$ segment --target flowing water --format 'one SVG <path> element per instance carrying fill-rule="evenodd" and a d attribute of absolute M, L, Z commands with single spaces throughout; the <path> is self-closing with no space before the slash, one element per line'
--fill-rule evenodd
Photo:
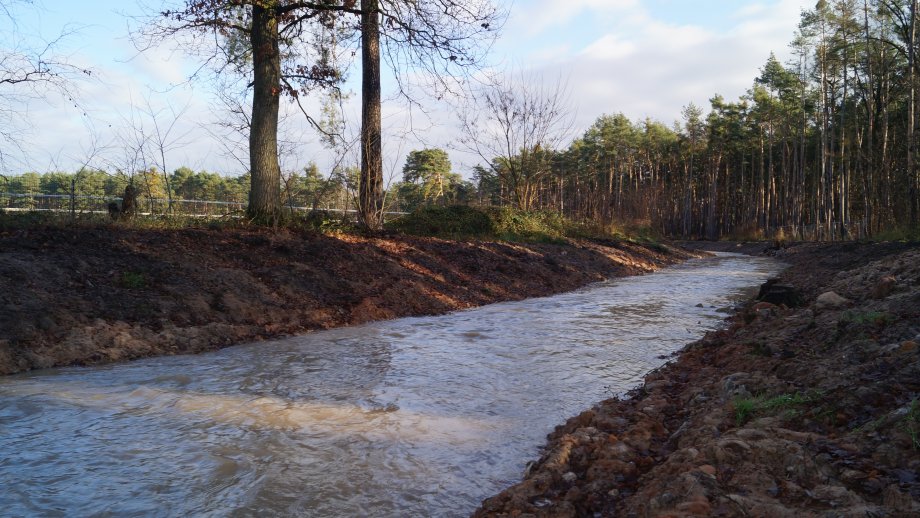
<path fill-rule="evenodd" d="M 2 378 L 0 384 L 0 512 L 4 516 L 201 516 L 460 516 L 469 514 L 484 498 L 519 480 L 526 461 L 537 457 L 547 433 L 570 416 L 640 383 L 644 374 L 664 363 L 663 357 L 721 324 L 724 310 L 780 268 L 772 260 L 722 254 L 714 259 L 696 260 L 649 275 L 613 280 L 559 296 L 492 305 L 438 317 L 409 318 L 310 334 L 194 356 L 164 357 L 102 367 L 58 369 Z"/>

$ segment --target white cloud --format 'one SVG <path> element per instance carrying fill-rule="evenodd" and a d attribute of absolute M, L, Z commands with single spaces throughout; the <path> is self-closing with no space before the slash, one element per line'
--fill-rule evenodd
<path fill-rule="evenodd" d="M 798 0 L 780 0 L 770 3 L 742 7 L 730 17 L 732 25 L 715 29 L 689 24 L 673 24 L 661 20 L 638 5 L 622 17 L 622 23 L 613 25 L 568 60 L 534 63 L 533 67 L 551 79 L 561 71 L 570 73 L 569 82 L 578 112 L 577 126 L 585 128 L 603 113 L 622 112 L 635 120 L 649 116 L 668 124 L 680 116 L 681 108 L 691 102 L 706 109 L 709 100 L 716 92 L 732 100 L 745 93 L 772 50 L 782 61 L 788 54 L 787 49 L 798 21 L 800 5 Z"/>
<path fill-rule="evenodd" d="M 580 52 L 580 55 L 590 59 L 608 60 L 623 59 L 636 52 L 637 48 L 635 42 L 630 41 L 626 41 L 613 34 L 608 34 L 603 36 Z"/>
<path fill-rule="evenodd" d="M 586 11 L 596 14 L 607 14 L 628 12 L 637 8 L 640 4 L 639 0 L 536 0 L 528 2 L 519 2 L 515 5 L 515 9 L 511 14 L 510 32 L 522 32 L 532 35 L 537 34 L 554 26 L 558 26 L 566 23 L 577 17 Z"/>

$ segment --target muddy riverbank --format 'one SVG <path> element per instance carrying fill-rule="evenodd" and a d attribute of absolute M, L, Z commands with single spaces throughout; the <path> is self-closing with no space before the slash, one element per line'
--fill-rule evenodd
<path fill-rule="evenodd" d="M 644 385 L 623 397 L 610 399 L 573 418 L 550 435 L 544 455 L 532 465 L 522 482 L 483 503 L 477 516 L 915 516 L 920 514 L 920 309 L 920 246 L 884 244 L 804 244 L 767 252 L 790 264 L 779 282 L 796 290 L 788 305 L 753 302 L 729 321 L 729 326 L 690 345 L 670 363 L 647 376 Z M 757 253 L 768 247 L 752 244 L 746 252 Z"/>
<path fill-rule="evenodd" d="M 567 245 L 452 241 L 404 236 L 366 237 L 263 230 L 219 229 L 150 230 L 115 227 L 0 230 L 0 374 L 67 365 L 92 365 L 152 356 L 202 352 L 237 343 L 404 316 L 431 315 L 490 303 L 559 293 L 611 277 L 649 272 L 692 255 L 672 248 L 621 242 L 574 241 Z"/>

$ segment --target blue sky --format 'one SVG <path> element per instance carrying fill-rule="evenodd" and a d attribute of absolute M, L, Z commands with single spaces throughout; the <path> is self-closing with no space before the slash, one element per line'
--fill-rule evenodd
<path fill-rule="evenodd" d="M 649 117 L 671 124 L 689 101 L 704 107 L 715 92 L 733 100 L 747 90 L 771 51 L 784 60 L 802 8 L 811 5 L 800 0 L 514 0 L 502 37 L 495 45 L 492 60 L 497 66 L 513 65 L 550 78 L 567 77 L 573 105 L 577 135 L 602 114 L 621 112 L 634 119 Z M 183 165 L 233 174 L 242 172 L 240 148 L 220 137 L 212 84 L 202 82 L 171 88 L 189 75 L 197 63 L 166 46 L 139 55 L 127 35 L 132 16 L 142 15 L 142 8 L 133 0 L 37 0 L 38 9 L 19 9 L 15 22 L 18 41 L 31 44 L 55 38 L 65 26 L 78 31 L 64 40 L 60 51 L 72 61 L 94 69 L 94 80 L 79 84 L 78 109 L 52 95 L 15 106 L 24 116 L 22 134 L 28 137 L 22 153 L 2 166 L 9 172 L 25 169 L 73 168 L 91 156 L 99 166 L 116 165 L 123 154 L 117 134 L 124 135 L 130 120 L 141 116 L 131 106 L 149 102 L 156 111 L 168 106 L 188 108 L 176 131 L 184 137 L 169 155 L 168 167 Z M 399 170 L 408 151 L 425 146 L 451 147 L 457 136 L 452 115 L 434 106 L 434 120 L 418 123 L 424 118 L 412 115 L 413 124 L 426 138 L 406 133 L 408 115 L 404 107 L 393 104 L 384 107 L 389 134 L 384 146 L 393 171 Z M 296 151 L 284 159 L 284 167 L 299 168 L 311 159 L 328 169 L 336 160 L 294 115 L 284 132 Z M 474 157 L 451 150 L 455 168 L 465 173 L 476 161 Z M 10 45 L 12 20 L 0 20 L 5 45 Z M 356 95 L 345 109 L 354 113 L 357 105 Z M 238 160 L 228 154 L 228 146 L 236 153 Z"/>

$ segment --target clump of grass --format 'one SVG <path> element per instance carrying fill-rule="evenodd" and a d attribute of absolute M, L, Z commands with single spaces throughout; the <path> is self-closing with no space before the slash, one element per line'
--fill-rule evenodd
<path fill-rule="evenodd" d="M 756 410 L 756 401 L 751 398 L 738 398 L 734 401 L 735 417 L 736 425 L 741 426 L 750 420 Z"/>
<path fill-rule="evenodd" d="M 131 289 L 144 289 L 147 285 L 147 280 L 145 275 L 140 272 L 126 271 L 121 274 L 120 283 L 124 288 Z"/>
<path fill-rule="evenodd" d="M 859 325 L 868 324 L 879 326 L 883 326 L 887 325 L 893 321 L 893 317 L 886 312 L 876 311 L 861 312 L 847 311 L 841 317 L 840 321 L 844 323 L 851 323 Z"/>
<path fill-rule="evenodd" d="M 920 404 L 917 404 L 920 400 L 914 399 L 911 403 L 909 410 L 905 415 L 901 423 L 902 428 L 910 437 L 914 450 L 920 450 Z"/>
<path fill-rule="evenodd" d="M 769 397 L 762 395 L 746 398 L 736 398 L 733 402 L 736 425 L 741 426 L 757 415 L 773 415 L 781 413 L 787 418 L 797 416 L 801 411 L 802 407 L 813 403 L 819 399 L 820 394 L 816 393 L 804 394 L 797 392 Z"/>

